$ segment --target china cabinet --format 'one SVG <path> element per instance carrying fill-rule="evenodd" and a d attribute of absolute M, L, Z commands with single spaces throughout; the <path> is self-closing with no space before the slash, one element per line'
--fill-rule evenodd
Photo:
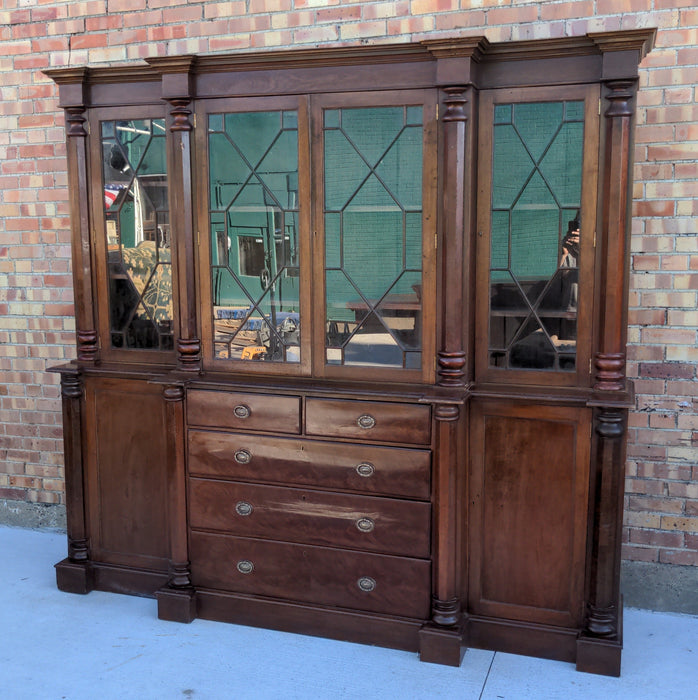
<path fill-rule="evenodd" d="M 625 367 L 631 150 L 638 63 L 652 46 L 653 30 L 495 44 L 481 37 L 438 38 L 417 43 L 225 55 L 158 57 L 139 65 L 51 69 L 65 111 L 77 325 L 77 361 L 60 367 L 65 437 L 68 557 L 56 565 L 59 589 L 83 593 L 96 589 L 155 596 L 160 618 L 184 622 L 201 617 L 419 651 L 422 660 L 457 665 L 469 645 L 576 662 L 580 670 L 618 675 L 622 635 L 619 565 L 626 415 L 633 398 Z"/>

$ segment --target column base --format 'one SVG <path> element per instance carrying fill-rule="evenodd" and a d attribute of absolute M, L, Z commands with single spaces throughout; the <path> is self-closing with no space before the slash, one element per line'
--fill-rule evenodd
<path fill-rule="evenodd" d="M 460 628 L 444 628 L 428 623 L 419 630 L 419 651 L 420 661 L 458 667 L 461 663 L 466 650 L 463 646 L 463 635 Z"/>
<path fill-rule="evenodd" d="M 94 587 L 94 579 L 92 570 L 89 561 L 77 563 L 67 558 L 55 565 L 56 573 L 56 581 L 58 589 L 65 592 L 80 594 L 88 594 Z"/>
<path fill-rule="evenodd" d="M 576 670 L 583 672 L 616 677 L 620 677 L 622 644 L 619 640 L 609 640 L 583 635 L 578 638 L 577 643 Z"/>
<path fill-rule="evenodd" d="M 176 589 L 167 587 L 163 587 L 156 591 L 155 595 L 158 607 L 158 618 L 164 620 L 183 623 L 191 623 L 196 617 L 196 594 L 193 588 Z"/>

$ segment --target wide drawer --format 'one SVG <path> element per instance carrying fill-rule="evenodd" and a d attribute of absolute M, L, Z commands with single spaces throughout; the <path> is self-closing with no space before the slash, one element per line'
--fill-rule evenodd
<path fill-rule="evenodd" d="M 235 392 L 223 392 L 200 390 L 190 390 L 187 394 L 187 420 L 189 425 L 237 429 L 242 430 L 259 430 L 286 433 L 300 433 L 300 398 L 296 396 L 272 395 Z"/>
<path fill-rule="evenodd" d="M 367 445 L 341 444 L 292 438 L 280 438 L 257 435 L 190 430 L 188 446 L 189 454 L 189 473 L 195 475 L 221 477 L 246 481 L 257 481 L 389 495 L 428 500 L 430 496 L 430 475 L 431 453 L 427 450 Z"/>
<path fill-rule="evenodd" d="M 335 606 L 427 620 L 430 610 L 430 561 L 313 546 L 196 532 L 190 534 L 190 550 L 192 581 L 195 586 L 284 599 L 320 605 Z"/>
<path fill-rule="evenodd" d="M 190 526 L 194 528 L 224 531 L 238 536 L 274 539 L 303 543 L 350 548 L 409 556 L 428 557 L 430 552 L 430 503 L 317 491 L 202 479 L 189 479 Z"/>
<path fill-rule="evenodd" d="M 430 409 L 429 405 L 368 401 L 355 401 L 309 398 L 306 402 L 306 433 L 312 435 L 389 442 L 426 445 L 430 443 Z"/>

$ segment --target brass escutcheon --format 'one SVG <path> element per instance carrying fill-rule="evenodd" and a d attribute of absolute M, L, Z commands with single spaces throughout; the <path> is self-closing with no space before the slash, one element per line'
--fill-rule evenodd
<path fill-rule="evenodd" d="M 359 531 L 366 533 L 368 533 L 374 530 L 375 525 L 374 521 L 370 518 L 366 517 L 362 517 L 356 521 L 356 526 Z"/>
<path fill-rule="evenodd" d="M 358 579 L 357 584 L 360 590 L 364 592 L 372 592 L 376 587 L 376 582 L 372 577 L 365 576 Z"/>
<path fill-rule="evenodd" d="M 237 569 L 240 573 L 245 574 L 250 574 L 254 569 L 254 565 L 251 561 L 247 560 L 242 560 L 237 563 Z"/>
<path fill-rule="evenodd" d="M 357 465 L 355 469 L 358 474 L 363 477 L 369 477 L 373 475 L 375 471 L 375 468 L 373 464 L 366 462 Z"/>
<path fill-rule="evenodd" d="M 234 457 L 235 461 L 241 464 L 248 464 L 251 460 L 251 453 L 244 449 L 240 449 L 235 452 Z"/>
<path fill-rule="evenodd" d="M 241 404 L 236 406 L 233 410 L 234 415 L 238 418 L 245 419 L 249 417 L 251 413 L 250 409 L 247 405 Z"/>
<path fill-rule="evenodd" d="M 375 419 L 371 415 L 363 414 L 357 420 L 357 425 L 363 429 L 370 429 L 374 427 L 376 423 Z"/>
<path fill-rule="evenodd" d="M 241 501 L 236 504 L 235 509 L 237 514 L 241 516 L 248 516 L 254 511 L 252 504 L 244 501 Z"/>

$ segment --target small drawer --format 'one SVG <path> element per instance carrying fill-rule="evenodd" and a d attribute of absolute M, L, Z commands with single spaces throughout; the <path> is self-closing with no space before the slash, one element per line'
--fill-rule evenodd
<path fill-rule="evenodd" d="M 419 619 L 428 619 L 430 610 L 430 561 L 424 560 L 350 551 L 346 550 L 196 532 L 192 532 L 190 538 L 190 554 L 193 585 L 200 587 L 285 599 L 319 605 L 334 606 Z"/>
<path fill-rule="evenodd" d="M 197 390 L 190 390 L 187 394 L 187 420 L 189 425 L 193 425 L 243 430 L 266 431 L 285 433 L 300 433 L 300 397 L 291 396 Z"/>
<path fill-rule="evenodd" d="M 359 445 L 308 440 L 236 433 L 226 433 L 191 429 L 188 435 L 189 473 L 195 475 L 303 486 L 316 486 L 321 488 L 427 500 L 430 496 L 430 478 L 431 452 L 424 449 Z"/>
<path fill-rule="evenodd" d="M 310 435 L 347 438 L 352 439 L 426 445 L 430 443 L 430 421 L 431 413 L 429 405 L 381 402 L 334 400 L 313 398 L 306 401 L 306 432 Z"/>
<path fill-rule="evenodd" d="M 256 537 L 304 543 L 342 547 L 416 557 L 428 557 L 430 553 L 430 504 L 378 497 L 335 493 L 192 478 L 189 482 L 190 526 L 195 529 L 217 530 L 244 537 Z"/>

